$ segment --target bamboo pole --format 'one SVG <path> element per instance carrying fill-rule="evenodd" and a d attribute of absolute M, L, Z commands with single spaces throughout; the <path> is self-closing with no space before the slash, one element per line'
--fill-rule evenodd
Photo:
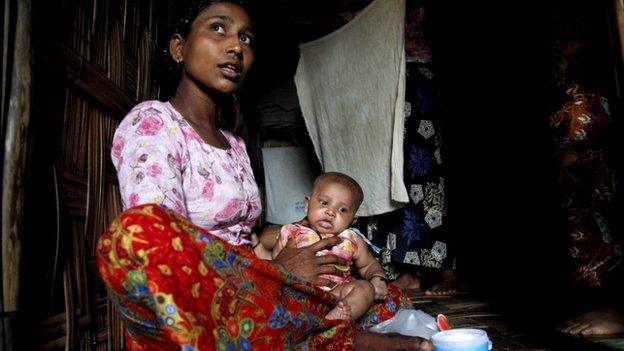
<path fill-rule="evenodd" d="M 615 88 L 615 92 L 617 99 L 621 99 L 623 95 L 622 89 L 622 85 L 624 82 L 622 75 L 622 71 L 624 70 L 624 0 L 613 0 L 613 8 L 614 12 L 613 16 L 609 13 L 608 17 L 610 41 L 612 53 L 612 56 L 615 60 L 613 67 L 614 80 Z M 616 24 L 612 24 L 614 20 Z"/>
<path fill-rule="evenodd" d="M 624 58 L 624 0 L 615 0 L 615 8 L 617 24 L 618 32 L 619 36 L 620 50 L 621 57 Z"/>
<path fill-rule="evenodd" d="M 15 40 L 11 56 L 12 66 L 9 99 L 6 117 L 6 128 L 4 144 L 4 158 L 2 196 L 2 313 L 3 350 L 13 350 L 15 337 L 15 315 L 18 309 L 19 277 L 19 267 L 21 252 L 22 219 L 24 204 L 24 185 L 27 142 L 27 131 L 30 119 L 31 85 L 31 0 L 11 0 L 7 2 L 15 8 L 14 26 Z"/>

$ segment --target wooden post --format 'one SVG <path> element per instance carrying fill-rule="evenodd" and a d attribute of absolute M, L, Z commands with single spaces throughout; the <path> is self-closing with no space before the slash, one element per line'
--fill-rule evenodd
<path fill-rule="evenodd" d="M 3 31 L 5 42 L 13 42 L 12 50 L 6 53 L 5 57 L 12 69 L 6 76 L 10 78 L 10 87 L 7 96 L 2 96 L 3 101 L 8 101 L 5 118 L 4 153 L 4 165 L 2 171 L 2 235 L 1 239 L 2 269 L 2 299 L 1 303 L 2 323 L 2 345 L 1 349 L 7 351 L 16 349 L 13 344 L 15 337 L 15 317 L 18 307 L 19 279 L 19 268 L 21 253 L 22 220 L 24 204 L 25 166 L 27 147 L 27 131 L 30 119 L 31 85 L 31 0 L 10 0 L 5 3 L 5 8 L 12 11 L 5 11 L 5 27 Z M 13 28 L 14 37 L 7 37 Z"/>

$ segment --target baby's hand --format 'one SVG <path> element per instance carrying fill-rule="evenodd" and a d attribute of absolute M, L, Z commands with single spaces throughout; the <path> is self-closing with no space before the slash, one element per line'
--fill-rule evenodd
<path fill-rule="evenodd" d="M 375 300 L 382 300 L 386 298 L 388 293 L 388 287 L 386 281 L 381 278 L 382 277 L 376 276 L 370 280 L 370 281 L 374 288 Z"/>

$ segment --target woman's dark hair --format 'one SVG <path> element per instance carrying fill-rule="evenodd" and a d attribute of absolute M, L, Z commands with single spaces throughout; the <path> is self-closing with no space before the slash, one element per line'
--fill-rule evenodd
<path fill-rule="evenodd" d="M 173 59 L 169 50 L 170 39 L 175 33 L 179 34 L 184 38 L 189 34 L 192 23 L 201 12 L 210 6 L 221 3 L 230 3 L 242 7 L 253 21 L 253 7 L 250 1 L 240 0 L 188 0 L 179 2 L 176 10 L 172 11 L 172 15 L 167 28 L 163 33 L 157 46 L 155 61 L 157 77 L 161 90 L 160 98 L 165 100 L 171 97 L 174 93 L 181 76 L 182 66 Z M 240 107 L 237 100 L 233 96 L 231 104 L 224 104 L 223 110 L 219 112 L 220 116 L 229 115 L 233 115 L 235 120 L 231 123 L 227 123 L 225 118 L 219 118 L 218 127 L 236 131 L 240 125 Z"/>

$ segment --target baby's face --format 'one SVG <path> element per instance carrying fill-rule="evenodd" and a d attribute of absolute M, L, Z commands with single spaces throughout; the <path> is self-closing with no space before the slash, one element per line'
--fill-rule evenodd
<path fill-rule="evenodd" d="M 340 184 L 327 181 L 319 184 L 315 187 L 311 196 L 305 199 L 308 220 L 312 229 L 321 234 L 338 234 L 349 226 L 354 219 L 356 210 L 354 202 L 354 197 L 351 191 L 346 187 Z"/>

